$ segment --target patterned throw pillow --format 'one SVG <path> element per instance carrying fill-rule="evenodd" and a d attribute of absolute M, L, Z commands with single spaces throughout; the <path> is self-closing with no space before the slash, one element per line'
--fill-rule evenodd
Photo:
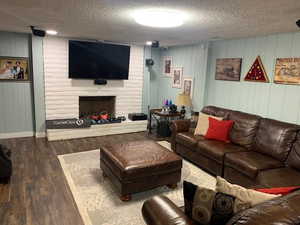
<path fill-rule="evenodd" d="M 189 182 L 184 181 L 184 189 L 183 187 L 185 206 L 185 212 L 189 217 L 198 222 L 202 225 L 215 225 L 226 224 L 233 215 L 238 212 L 245 209 L 250 208 L 250 204 L 239 199 L 233 196 L 229 195 L 209 189 L 197 186 Z"/>

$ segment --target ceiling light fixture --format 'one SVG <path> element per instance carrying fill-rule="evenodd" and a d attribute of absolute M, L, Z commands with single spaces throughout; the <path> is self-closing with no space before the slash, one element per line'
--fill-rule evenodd
<path fill-rule="evenodd" d="M 161 9 L 144 9 L 142 10 L 138 10 L 133 13 L 133 17 L 138 24 L 151 27 L 166 28 L 176 27 L 181 26 L 184 22 L 186 18 L 186 15 L 180 11 L 175 10 Z"/>
<path fill-rule="evenodd" d="M 54 30 L 46 30 L 46 33 L 50 35 L 57 35 L 58 32 Z"/>
<path fill-rule="evenodd" d="M 152 45 L 152 41 L 148 41 L 147 40 L 146 45 L 151 46 Z"/>

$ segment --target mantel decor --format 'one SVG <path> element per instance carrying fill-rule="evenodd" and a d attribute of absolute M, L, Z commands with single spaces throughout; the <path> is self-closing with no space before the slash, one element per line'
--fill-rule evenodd
<path fill-rule="evenodd" d="M 300 58 L 277 58 L 276 61 L 275 70 L 274 83 L 283 84 L 300 84 Z"/>
<path fill-rule="evenodd" d="M 91 123 L 89 120 L 83 119 L 79 119 L 73 118 L 75 119 L 60 119 L 50 120 L 46 120 L 46 128 L 49 129 L 66 129 L 83 128 L 87 128 L 91 127 Z"/>
<path fill-rule="evenodd" d="M 0 57 L 0 81 L 29 81 L 30 79 L 30 71 L 29 62 L 28 58 L 16 57 Z"/>
<path fill-rule="evenodd" d="M 269 81 L 268 77 L 265 70 L 261 60 L 260 56 L 257 56 L 257 57 L 246 75 L 244 79 L 245 81 L 262 82 L 268 83 Z"/>

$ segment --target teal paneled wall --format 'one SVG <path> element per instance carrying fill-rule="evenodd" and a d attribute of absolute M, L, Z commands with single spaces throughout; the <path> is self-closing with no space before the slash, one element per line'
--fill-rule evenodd
<path fill-rule="evenodd" d="M 161 106 L 158 101 L 159 92 L 158 91 L 161 72 L 161 61 L 162 63 L 161 56 L 161 50 L 159 49 L 152 49 L 152 58 L 154 61 L 154 65 L 151 67 L 149 67 L 150 75 L 150 104 L 151 108 L 157 108 Z"/>
<path fill-rule="evenodd" d="M 143 99 L 142 112 L 147 114 L 148 110 L 148 105 L 150 108 L 156 108 L 160 106 L 160 104 L 158 104 L 158 88 L 159 80 L 161 69 L 161 53 L 160 49 L 151 48 L 149 47 L 145 47 L 144 61 L 151 58 L 155 61 L 153 66 L 148 66 L 144 65 L 144 76 L 143 95 Z"/>
<path fill-rule="evenodd" d="M 185 46 L 173 47 L 163 50 L 162 48 L 161 53 L 160 62 L 162 64 L 164 56 L 171 56 L 173 60 L 173 67 L 183 67 L 183 77 L 189 77 L 194 79 L 193 104 L 193 109 L 198 112 L 203 106 L 204 102 L 205 84 L 207 63 L 208 47 L 206 43 L 201 43 L 201 44 Z M 164 99 L 171 99 L 175 101 L 177 95 L 182 92 L 182 89 L 172 88 L 172 79 L 163 75 L 163 65 L 160 65 L 160 73 L 158 74 L 157 89 L 158 87 L 157 94 L 158 92 L 157 103 L 160 107 Z"/>
<path fill-rule="evenodd" d="M 13 133 L 25 132 L 29 134 L 34 131 L 34 125 L 32 103 L 32 95 L 31 82 L 0 82 L 0 116 L 1 120 L 0 125 L 0 134 Z M 29 50 L 29 35 L 27 34 L 10 33 L 6 32 L 0 32 L 0 56 L 27 57 L 30 55 Z"/>
<path fill-rule="evenodd" d="M 285 57 L 300 57 L 300 32 L 295 33 L 290 33 L 251 38 L 212 42 L 209 51 L 208 68 L 207 73 L 206 94 L 205 105 L 214 105 L 261 115 L 267 117 L 289 122 L 300 124 L 300 85 L 282 85 L 273 83 L 275 63 L 276 58 Z M 215 81 L 215 67 L 217 58 L 231 58 L 234 57 L 243 57 L 241 77 L 241 82 L 219 81 Z M 242 81 L 255 59 L 259 55 L 260 55 L 265 68 L 271 83 L 259 83 Z"/>
<path fill-rule="evenodd" d="M 36 136 L 44 136 L 45 128 L 45 122 L 46 118 L 45 113 L 45 100 L 44 77 L 44 62 L 43 57 L 44 59 L 43 52 L 43 39 L 42 37 L 32 36 L 31 41 L 32 45 L 32 50 L 33 78 L 34 102 L 35 122 L 35 126 Z"/>

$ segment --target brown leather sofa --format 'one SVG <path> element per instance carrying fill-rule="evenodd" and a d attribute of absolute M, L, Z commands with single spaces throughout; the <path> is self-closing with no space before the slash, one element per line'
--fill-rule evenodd
<path fill-rule="evenodd" d="M 300 190 L 291 193 L 285 196 L 281 197 L 259 204 L 254 207 L 241 212 L 232 217 L 226 225 L 296 225 L 300 224 Z M 165 196 L 157 196 L 148 200 L 143 204 L 142 211 L 143 217 L 147 225 L 197 225 L 197 223 L 195 222 L 186 215 L 185 215 L 183 210 L 177 206 Z"/>
<path fill-rule="evenodd" d="M 190 128 L 191 124 L 189 120 L 181 120 L 173 121 L 171 127 L 172 131 L 171 144 L 174 151 L 195 164 L 214 175 L 222 176 L 230 182 L 242 185 L 246 187 L 275 187 L 300 185 L 300 125 L 287 123 L 265 118 L 259 116 L 238 111 L 230 110 L 213 106 L 207 106 L 202 109 L 202 112 L 211 115 L 221 117 L 235 121 L 230 133 L 230 139 L 231 143 L 226 143 L 218 141 L 205 139 L 203 136 L 194 136 L 194 131 Z"/>

